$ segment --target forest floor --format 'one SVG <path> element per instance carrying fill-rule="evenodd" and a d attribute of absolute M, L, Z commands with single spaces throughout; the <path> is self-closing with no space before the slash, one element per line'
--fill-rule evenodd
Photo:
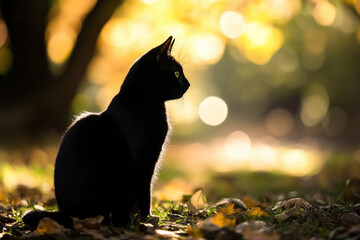
<path fill-rule="evenodd" d="M 160 200 L 155 198 L 153 202 L 153 217 L 145 219 L 140 219 L 135 215 L 127 229 L 101 225 L 102 216 L 82 220 L 74 219 L 73 229 L 66 229 L 50 219 L 44 218 L 34 232 L 22 222 L 22 217 L 26 212 L 34 209 L 51 211 L 57 209 L 53 191 L 45 191 L 35 188 L 17 184 L 11 191 L 6 191 L 0 175 L 0 239 L 99 239 L 214 239 L 219 240 L 244 239 L 248 240 L 307 239 L 311 240 L 324 239 L 360 239 L 360 165 L 358 161 L 347 162 L 336 157 L 337 161 L 329 162 L 320 173 L 314 176 L 304 178 L 288 176 L 274 173 L 254 172 L 214 173 L 206 187 L 194 190 L 192 194 L 184 195 L 178 200 Z"/>

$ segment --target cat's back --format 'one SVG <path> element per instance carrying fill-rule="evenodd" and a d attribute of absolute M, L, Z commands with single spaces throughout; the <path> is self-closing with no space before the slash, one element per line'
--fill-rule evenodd
<path fill-rule="evenodd" d="M 100 121 L 100 114 L 97 113 L 85 112 L 77 116 L 75 120 L 70 126 L 66 132 L 63 138 L 63 142 L 69 140 L 77 138 L 88 138 L 86 137 L 95 133 L 97 128 L 100 127 L 101 122 Z"/>
<path fill-rule="evenodd" d="M 65 134 L 61 143 L 56 162 L 63 161 L 72 161 L 81 162 L 86 161 L 89 165 L 89 162 L 94 161 L 98 164 L 98 158 L 111 161 L 115 158 L 119 158 L 125 154 L 128 155 L 125 142 L 118 125 L 113 119 L 105 114 L 99 113 L 90 113 L 86 112 L 77 117 L 73 124 L 69 128 Z"/>

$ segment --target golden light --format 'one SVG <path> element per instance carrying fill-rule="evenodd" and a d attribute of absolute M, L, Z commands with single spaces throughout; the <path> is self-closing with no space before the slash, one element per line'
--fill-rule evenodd
<path fill-rule="evenodd" d="M 75 1 L 71 0 L 61 0 L 59 5 L 61 9 L 61 14 L 67 15 L 69 17 L 76 17 L 74 18 L 80 17 L 85 14 L 95 5 L 96 1 L 97 0 L 79 0 Z"/>
<path fill-rule="evenodd" d="M 317 125 L 325 116 L 327 112 L 328 108 L 328 101 L 320 95 L 315 94 L 313 95 L 307 96 L 303 102 L 301 110 L 301 119 L 305 125 L 310 127 L 313 126 Z"/>
<path fill-rule="evenodd" d="M 250 41 L 245 42 L 245 53 L 247 58 L 254 63 L 259 65 L 263 65 L 269 62 L 269 61 L 275 53 L 275 52 L 279 50 L 282 45 L 284 41 L 284 36 L 281 30 L 277 28 L 268 26 L 255 24 L 252 32 L 248 32 L 245 34 Z M 262 38 L 260 37 L 265 37 L 265 41 L 263 40 L 256 40 L 257 37 Z M 244 44 L 244 42 L 238 42 L 238 47 L 243 48 L 240 44 Z"/>
<path fill-rule="evenodd" d="M 146 4 L 152 4 L 158 1 L 156 0 L 142 0 L 140 1 Z"/>
<path fill-rule="evenodd" d="M 283 158 L 284 164 L 284 168 L 285 172 L 291 173 L 293 175 L 303 175 L 308 172 L 308 168 L 310 167 L 309 160 L 311 159 L 308 159 L 306 153 L 301 150 L 288 150 L 284 155 L 284 160 Z"/>
<path fill-rule="evenodd" d="M 219 125 L 224 122 L 227 116 L 228 112 L 227 104 L 226 104 L 224 100 L 218 97 L 212 96 L 205 98 L 200 104 L 198 112 L 200 118 L 204 123 L 208 125 L 215 126 Z"/>
<path fill-rule="evenodd" d="M 61 29 L 63 30 L 57 31 L 51 35 L 47 44 L 47 51 L 50 59 L 55 63 L 60 64 L 64 62 L 69 56 L 73 48 L 75 41 L 76 36 L 74 32 L 70 30 L 68 31 Z"/>
<path fill-rule="evenodd" d="M 165 184 L 166 185 L 155 190 L 153 194 L 157 199 L 162 200 L 179 200 L 185 194 L 191 194 L 193 190 L 191 186 L 185 181 L 181 179 L 177 178 L 176 178 Z"/>
<path fill-rule="evenodd" d="M 196 120 L 198 116 L 197 109 L 193 99 L 189 96 L 178 101 L 171 101 L 167 103 L 168 108 L 170 112 L 170 118 L 176 123 L 190 123 Z"/>
<path fill-rule="evenodd" d="M 246 28 L 246 22 L 243 16 L 240 14 L 236 12 L 232 11 L 227 11 L 222 14 L 219 20 L 219 24 L 221 32 L 228 37 L 232 39 L 238 38 L 239 37 L 245 32 Z"/>
<path fill-rule="evenodd" d="M 277 20 L 277 21 L 284 22 L 288 20 L 296 13 L 300 10 L 301 6 L 301 1 L 299 0 L 264 0 L 262 4 L 263 7 L 266 14 L 270 14 L 273 18 Z"/>
<path fill-rule="evenodd" d="M 294 119 L 290 112 L 285 109 L 280 108 L 276 108 L 269 113 L 266 118 L 266 124 L 267 128 L 271 134 L 272 133 L 275 136 L 284 136 L 290 133 L 290 132 L 293 128 L 294 123 Z"/>
<path fill-rule="evenodd" d="M 359 25 L 356 35 L 357 39 L 359 44 L 360 44 L 360 27 Z"/>
<path fill-rule="evenodd" d="M 7 28 L 5 23 L 1 18 L 0 20 L 0 49 L 3 46 L 6 41 L 7 37 Z"/>
<path fill-rule="evenodd" d="M 278 154 L 276 149 L 268 145 L 263 144 L 265 145 L 259 145 L 252 147 L 252 160 L 250 163 L 252 169 L 254 170 L 269 171 L 273 170 L 277 168 L 278 161 L 279 159 Z"/>
<path fill-rule="evenodd" d="M 194 43 L 194 51 L 190 52 L 191 56 L 195 63 L 202 64 L 214 64 L 220 60 L 224 52 L 225 46 L 225 45 L 224 41 L 215 35 L 211 34 L 207 35 L 206 35 L 196 38 L 193 43 Z"/>
<path fill-rule="evenodd" d="M 114 68 L 110 61 L 105 60 L 107 59 L 96 57 L 90 62 L 88 69 L 88 80 L 95 84 L 102 85 L 109 81 L 111 78 L 113 68 Z"/>
<path fill-rule="evenodd" d="M 100 35 L 99 47 L 105 55 L 113 57 L 119 57 L 128 58 L 128 55 L 134 52 L 133 47 L 135 47 L 135 42 L 133 25 L 130 21 L 117 18 L 112 18 L 106 23 L 101 32 Z M 123 37 L 126 36 L 126 38 Z"/>
<path fill-rule="evenodd" d="M 52 173 L 51 175 L 52 170 L 46 169 L 47 174 L 42 174 L 31 169 L 27 166 L 20 164 L 14 164 L 12 165 L 6 162 L 0 162 L 0 180 L 3 184 L 4 189 L 11 191 L 15 189 L 18 185 L 24 185 L 30 187 L 39 187 L 45 191 L 51 191 L 51 179 Z M 12 156 L 13 159 L 16 156 Z M 32 168 L 36 168 L 34 165 Z M 38 152 L 34 154 L 39 154 Z"/>
<path fill-rule="evenodd" d="M 101 33 L 103 38 L 104 38 L 105 42 L 112 46 L 116 48 L 125 48 L 130 46 L 131 41 L 125 40 L 123 38 L 124 34 L 128 34 L 126 36 L 130 37 L 132 36 L 127 36 L 130 34 L 131 30 L 130 24 L 128 21 L 114 18 L 116 19 L 110 19 L 106 24 L 103 29 Z"/>
<path fill-rule="evenodd" d="M 226 138 L 224 145 L 224 149 L 225 155 L 229 158 L 233 160 L 236 160 L 244 158 L 248 156 L 251 150 L 251 141 L 248 135 L 245 133 L 241 131 L 236 131 L 232 133 Z"/>
<path fill-rule="evenodd" d="M 264 44 L 269 38 L 272 30 L 272 26 L 268 25 L 258 22 L 253 22 L 249 24 L 248 25 L 246 35 L 251 42 L 254 46 L 259 46 Z"/>
<path fill-rule="evenodd" d="M 110 103 L 113 97 L 118 93 L 119 89 L 117 89 L 114 87 L 108 86 L 104 86 L 97 92 L 96 97 L 96 103 L 100 109 L 102 111 L 106 109 Z"/>
<path fill-rule="evenodd" d="M 336 8 L 332 4 L 325 0 L 324 1 L 320 1 L 318 2 L 313 10 L 313 15 L 317 23 L 321 25 L 327 26 L 331 25 L 334 21 L 336 17 Z"/>
<path fill-rule="evenodd" d="M 315 152 L 307 151 L 299 149 L 292 149 L 285 151 L 285 152 L 283 156 L 283 171 L 288 174 L 299 176 L 311 175 L 315 174 L 319 171 L 322 164 L 320 160 L 319 155 Z"/>
<path fill-rule="evenodd" d="M 356 10 L 359 15 L 360 15 L 360 0 L 353 0 L 353 3 Z"/>

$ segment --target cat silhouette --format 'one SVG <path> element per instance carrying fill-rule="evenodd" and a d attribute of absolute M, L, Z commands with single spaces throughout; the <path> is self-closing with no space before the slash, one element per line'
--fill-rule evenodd
<path fill-rule="evenodd" d="M 67 227 L 72 227 L 72 217 L 85 218 L 101 215 L 105 217 L 103 223 L 115 226 L 127 226 L 132 214 L 137 212 L 143 217 L 150 216 L 152 186 L 159 164 L 159 159 L 166 143 L 169 130 L 165 101 L 181 98 L 190 85 L 184 74 L 182 67 L 170 54 L 175 40 L 170 36 L 165 42 L 141 56 L 131 67 L 124 81 L 118 94 L 114 97 L 106 110 L 100 113 L 85 113 L 80 115 L 68 129 L 63 137 L 55 163 L 54 179 L 56 200 L 59 208 L 59 212 L 33 211 L 23 216 L 23 221 L 34 230 L 43 217 L 49 217 Z"/>

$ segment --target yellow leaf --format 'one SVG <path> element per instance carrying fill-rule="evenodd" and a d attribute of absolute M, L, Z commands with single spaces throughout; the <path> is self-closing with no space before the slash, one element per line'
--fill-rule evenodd
<path fill-rule="evenodd" d="M 42 218 L 39 223 L 36 230 L 37 231 L 43 234 L 57 234 L 62 233 L 62 232 L 64 229 L 64 227 L 59 224 L 55 221 L 49 218 L 45 217 L 46 218 Z"/>
<path fill-rule="evenodd" d="M 211 217 L 211 222 L 216 225 L 222 228 L 222 227 L 227 226 L 234 227 L 236 222 L 236 219 L 234 218 L 228 218 L 222 213 L 218 213 L 217 215 L 212 218 Z"/>
<path fill-rule="evenodd" d="M 236 204 L 232 203 L 231 204 L 227 204 L 225 207 L 221 208 L 219 208 L 219 212 L 223 213 L 226 216 L 233 215 L 240 212 L 240 209 L 234 209 L 234 205 Z"/>
<path fill-rule="evenodd" d="M 242 200 L 248 209 L 250 209 L 256 206 L 257 206 L 257 204 L 255 200 L 250 198 L 251 197 L 244 197 Z"/>
<path fill-rule="evenodd" d="M 247 215 L 249 216 L 264 217 L 262 216 L 266 217 L 270 215 L 269 214 L 261 209 L 260 207 L 255 207 L 251 208 L 252 209 L 246 211 Z"/>

